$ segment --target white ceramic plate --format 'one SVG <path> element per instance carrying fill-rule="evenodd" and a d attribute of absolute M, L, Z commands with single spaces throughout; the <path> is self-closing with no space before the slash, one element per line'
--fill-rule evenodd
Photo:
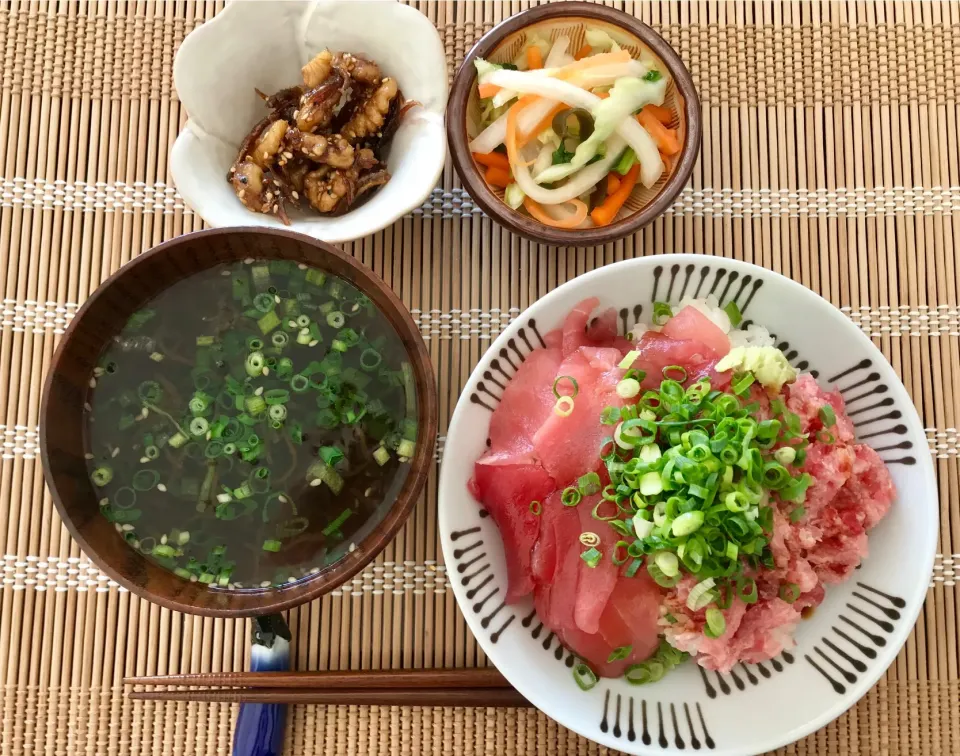
<path fill-rule="evenodd" d="M 525 697 L 559 723 L 609 747 L 635 754 L 673 754 L 695 750 L 736 756 L 775 749 L 826 725 L 861 698 L 891 663 L 912 628 L 927 593 L 937 539 L 937 498 L 933 467 L 920 420 L 902 384 L 881 353 L 853 323 L 822 298 L 777 273 L 734 260 L 688 255 L 671 255 L 629 260 L 590 272 L 554 290 L 518 317 L 488 349 L 465 387 L 449 427 L 440 479 L 439 518 L 444 556 L 455 595 L 473 633 L 494 664 Z M 466 490 L 474 462 L 484 451 L 490 417 L 506 381 L 547 331 L 559 326 L 572 305 L 589 296 L 600 296 L 602 307 L 616 306 L 624 329 L 651 312 L 653 300 L 676 302 L 685 295 L 704 296 L 713 293 L 724 303 L 736 300 L 746 320 L 768 327 L 795 367 L 815 373 L 821 385 L 840 388 L 859 438 L 869 442 L 888 464 L 899 494 L 887 517 L 869 534 L 870 555 L 846 584 L 829 587 L 823 604 L 796 631 L 796 647 L 766 664 L 739 665 L 727 675 L 704 671 L 689 661 L 654 685 L 634 687 L 622 679 L 604 679 L 589 692 L 581 692 L 571 677 L 574 658 L 539 621 L 530 599 L 505 607 L 506 567 L 498 528 Z"/>
<path fill-rule="evenodd" d="M 269 93 L 301 83 L 300 67 L 324 48 L 367 55 L 398 81 L 405 97 L 422 103 L 405 116 L 392 141 L 386 161 L 393 179 L 357 208 L 337 218 L 291 212 L 291 229 L 331 243 L 357 239 L 386 227 L 422 203 L 435 186 L 442 171 L 446 152 L 443 121 L 447 95 L 446 55 L 435 26 L 415 9 L 390 0 L 316 0 L 312 2 L 232 2 L 218 15 L 186 37 L 173 64 L 177 92 L 190 117 L 171 151 L 171 172 L 182 198 L 211 226 L 250 225 L 285 227 L 277 217 L 251 212 L 242 206 L 225 178 L 245 135 L 268 112 L 253 88 Z"/>

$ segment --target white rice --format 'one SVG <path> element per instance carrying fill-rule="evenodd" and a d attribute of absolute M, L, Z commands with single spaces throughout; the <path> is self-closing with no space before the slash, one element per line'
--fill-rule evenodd
<path fill-rule="evenodd" d="M 728 316 L 715 294 L 704 298 L 685 297 L 677 304 L 671 304 L 674 314 L 688 305 L 694 307 L 720 328 L 730 338 L 731 348 L 745 346 L 775 346 L 775 342 L 767 329 L 761 326 L 754 324 L 749 325 L 746 329 L 733 327 Z M 660 331 L 661 327 L 653 325 L 647 320 L 636 323 L 631 330 L 633 338 L 637 339 L 645 332 L 649 330 Z"/>

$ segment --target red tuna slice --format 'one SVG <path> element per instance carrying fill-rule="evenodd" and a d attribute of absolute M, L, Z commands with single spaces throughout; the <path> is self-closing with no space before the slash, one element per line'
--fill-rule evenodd
<path fill-rule="evenodd" d="M 619 576 L 615 585 L 615 589 L 601 616 L 599 633 L 586 633 L 577 627 L 565 629 L 561 635 L 564 644 L 582 658 L 598 675 L 606 677 L 617 677 L 623 674 L 627 667 L 649 658 L 657 648 L 660 640 L 658 622 L 661 591 L 644 570 L 632 578 Z M 615 650 L 628 646 L 632 648 L 626 658 L 611 662 L 607 660 Z"/>
<path fill-rule="evenodd" d="M 597 469 L 601 442 L 612 435 L 612 427 L 601 424 L 600 415 L 606 406 L 622 406 L 625 402 L 616 394 L 616 386 L 624 372 L 617 366 L 621 358 L 620 352 L 615 349 L 591 348 L 583 347 L 565 360 L 558 369 L 558 375 L 571 377 L 578 382 L 578 391 L 571 414 L 564 417 L 553 411 L 534 436 L 534 453 L 560 488 L 570 485 L 582 474 Z M 564 394 L 568 392 L 568 381 L 562 381 Z"/>
<path fill-rule="evenodd" d="M 506 603 L 513 603 L 531 592 L 534 586 L 531 570 L 532 551 L 540 530 L 540 518 L 529 509 L 533 500 L 543 501 L 555 488 L 554 482 L 540 465 L 532 462 L 516 463 L 513 458 L 491 455 L 481 458 L 475 465 L 473 487 L 479 499 L 492 516 L 501 534 L 507 564 L 508 584 Z"/>
<path fill-rule="evenodd" d="M 549 507 L 548 521 L 544 525 L 547 534 L 551 533 L 555 543 L 555 567 L 551 581 L 543 586 L 538 586 L 535 598 L 535 606 L 543 624 L 559 634 L 567 628 L 575 628 L 574 616 L 580 573 L 579 567 L 582 563 L 579 537 L 582 532 L 578 515 L 574 508 L 563 507 L 558 492 L 549 498 L 545 506 Z"/>
<path fill-rule="evenodd" d="M 589 345 L 586 330 L 590 315 L 599 304 L 599 298 L 591 297 L 580 301 L 567 315 L 562 328 L 563 336 L 563 352 L 565 357 L 569 356 L 582 346 Z"/>
<path fill-rule="evenodd" d="M 635 348 L 640 353 L 631 367 L 646 371 L 646 376 L 641 386 L 651 389 L 659 388 L 665 367 L 677 365 L 683 368 L 691 379 L 710 374 L 717 360 L 711 351 L 699 342 L 688 339 L 679 340 L 655 331 L 646 331 L 637 342 Z"/>
<path fill-rule="evenodd" d="M 704 345 L 717 359 L 725 356 L 730 350 L 729 338 L 720 328 L 695 307 L 688 305 L 667 321 L 662 330 L 663 334 L 677 340 L 689 340 Z"/>
<path fill-rule="evenodd" d="M 568 357 L 581 347 L 587 346 L 620 348 L 626 345 L 626 340 L 618 338 L 617 317 L 615 308 L 608 308 L 590 324 L 590 315 L 599 304 L 599 298 L 592 297 L 582 301 L 575 306 L 566 317 L 562 329 L 563 336 L 562 340 L 564 357 Z"/>
<path fill-rule="evenodd" d="M 600 621 L 600 632 L 609 645 L 616 649 L 628 645 L 632 647 L 630 655 L 624 660 L 626 664 L 639 663 L 653 654 L 659 643 L 660 630 L 658 626 L 659 612 L 663 593 L 643 567 L 633 578 L 619 576 L 613 593 L 608 602 Z"/>
<path fill-rule="evenodd" d="M 533 436 L 550 414 L 556 401 L 552 391 L 553 383 L 562 360 L 560 349 L 538 349 L 530 353 L 520 366 L 517 372 L 507 384 L 501 399 L 492 416 L 489 431 L 492 452 L 509 451 L 515 453 L 527 453 L 533 448 Z"/>
<path fill-rule="evenodd" d="M 602 556 L 598 564 L 592 568 L 581 559 L 579 584 L 574 618 L 577 626 L 584 633 L 593 634 L 599 631 L 601 617 L 617 582 L 618 568 L 612 559 L 613 554 L 618 538 L 614 530 L 604 522 L 593 518 L 592 510 L 601 499 L 599 494 L 583 497 L 577 508 L 582 532 L 595 532 L 601 541 L 596 548 L 601 552 Z M 581 553 L 588 548 L 577 542 L 575 550 Z"/>
<path fill-rule="evenodd" d="M 542 510 L 539 535 L 532 552 L 531 570 L 534 581 L 537 585 L 547 586 L 551 584 L 556 573 L 558 564 L 558 554 L 556 525 L 563 512 L 563 506 L 560 491 L 554 491 L 542 501 Z"/>

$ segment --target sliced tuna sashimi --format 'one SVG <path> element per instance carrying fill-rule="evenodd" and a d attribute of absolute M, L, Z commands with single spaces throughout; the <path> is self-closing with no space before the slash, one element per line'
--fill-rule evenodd
<path fill-rule="evenodd" d="M 591 345 L 590 341 L 587 336 L 587 326 L 592 312 L 599 304 L 599 298 L 591 297 L 579 302 L 570 312 L 567 316 L 562 327 L 563 339 L 563 351 L 564 357 L 568 357 L 581 347 Z"/>
<path fill-rule="evenodd" d="M 576 601 L 575 616 L 575 623 L 582 632 L 590 634 L 597 633 L 600 627 L 600 619 L 616 584 L 619 570 L 612 560 L 613 551 L 619 538 L 613 529 L 604 522 L 594 519 L 591 511 L 601 499 L 600 494 L 583 498 L 577 507 L 582 532 L 592 532 L 598 535 L 600 542 L 596 548 L 603 554 L 600 562 L 592 568 L 581 559 L 579 584 Z M 587 548 L 578 541 L 566 547 L 581 553 Z"/>
<path fill-rule="evenodd" d="M 625 402 L 616 394 L 616 386 L 625 371 L 617 367 L 621 357 L 619 350 L 583 347 L 563 361 L 557 374 L 573 377 L 577 382 L 579 389 L 571 414 L 565 417 L 552 412 L 534 437 L 534 453 L 561 489 L 569 485 L 582 475 L 597 468 L 599 461 L 598 453 L 603 440 L 612 435 L 612 427 L 601 424 L 599 418 L 605 406 L 622 406 Z"/>
<path fill-rule="evenodd" d="M 662 592 L 644 568 L 630 579 L 621 575 L 618 579 L 613 593 L 607 603 L 600 621 L 600 632 L 609 646 L 617 648 L 629 645 L 632 651 L 624 661 L 625 666 L 643 661 L 654 653 L 659 643 L 660 630 L 658 623 Z"/>
<path fill-rule="evenodd" d="M 531 512 L 530 503 L 535 500 L 543 502 L 556 487 L 552 478 L 536 462 L 516 463 L 509 457 L 490 455 L 479 459 L 475 465 L 472 490 L 494 519 L 503 540 L 508 578 L 507 603 L 512 603 L 529 594 L 534 588 L 531 566 L 532 551 L 540 530 L 540 517 Z"/>
<path fill-rule="evenodd" d="M 491 419 L 489 434 L 492 452 L 508 450 L 519 454 L 528 453 L 533 447 L 533 436 L 550 414 L 555 403 L 555 398 L 552 391 L 553 383 L 562 360 L 560 349 L 538 349 L 529 354 L 507 385 Z"/>
<path fill-rule="evenodd" d="M 618 577 L 615 590 L 605 607 L 600 619 L 600 630 L 596 633 L 585 633 L 578 627 L 566 628 L 560 635 L 564 645 L 579 656 L 600 676 L 615 677 L 622 675 L 627 667 L 649 658 L 659 645 L 659 633 L 658 620 L 661 593 L 657 585 L 642 571 L 633 578 Z M 632 647 L 626 658 L 608 662 L 613 651 L 628 646 Z"/>
<path fill-rule="evenodd" d="M 581 529 L 579 516 L 574 508 L 563 506 L 560 500 L 560 493 L 550 495 L 545 504 L 544 516 L 549 517 L 552 533 L 556 546 L 555 568 L 552 580 L 542 586 L 538 585 L 535 594 L 535 604 L 538 614 L 545 625 L 559 634 L 566 628 L 575 628 L 574 616 L 579 580 L 580 550 L 573 546 L 578 546 Z"/>
<path fill-rule="evenodd" d="M 669 319 L 662 329 L 663 334 L 676 340 L 690 340 L 703 345 L 718 359 L 726 355 L 730 350 L 730 341 L 726 334 L 715 324 L 696 308 L 691 306 L 686 306 Z"/>
<path fill-rule="evenodd" d="M 718 360 L 709 349 L 699 342 L 687 339 L 679 340 L 655 331 L 646 331 L 637 342 L 635 347 L 639 354 L 632 367 L 646 371 L 646 376 L 641 385 L 645 388 L 658 388 L 663 378 L 663 369 L 668 366 L 679 365 L 686 370 L 688 377 L 693 379 L 709 373 Z"/>

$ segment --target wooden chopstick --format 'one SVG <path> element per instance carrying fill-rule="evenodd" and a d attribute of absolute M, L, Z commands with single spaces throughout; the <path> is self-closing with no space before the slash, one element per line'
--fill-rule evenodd
<path fill-rule="evenodd" d="M 528 707 L 533 706 L 513 688 L 447 688 L 423 687 L 415 688 L 342 689 L 292 689 L 288 688 L 226 689 L 207 690 L 201 689 L 172 690 L 168 689 L 135 691 L 128 694 L 130 699 L 143 700 L 240 703 L 273 703 L 296 704 L 414 706 L 479 707 Z"/>
<path fill-rule="evenodd" d="M 188 674 L 126 677 L 123 682 L 130 685 L 290 689 L 326 689 L 338 691 L 353 690 L 434 688 L 451 689 L 511 689 L 510 683 L 494 668 L 456 668 L 452 669 L 425 669 L 318 671 L 240 672 Z"/>

